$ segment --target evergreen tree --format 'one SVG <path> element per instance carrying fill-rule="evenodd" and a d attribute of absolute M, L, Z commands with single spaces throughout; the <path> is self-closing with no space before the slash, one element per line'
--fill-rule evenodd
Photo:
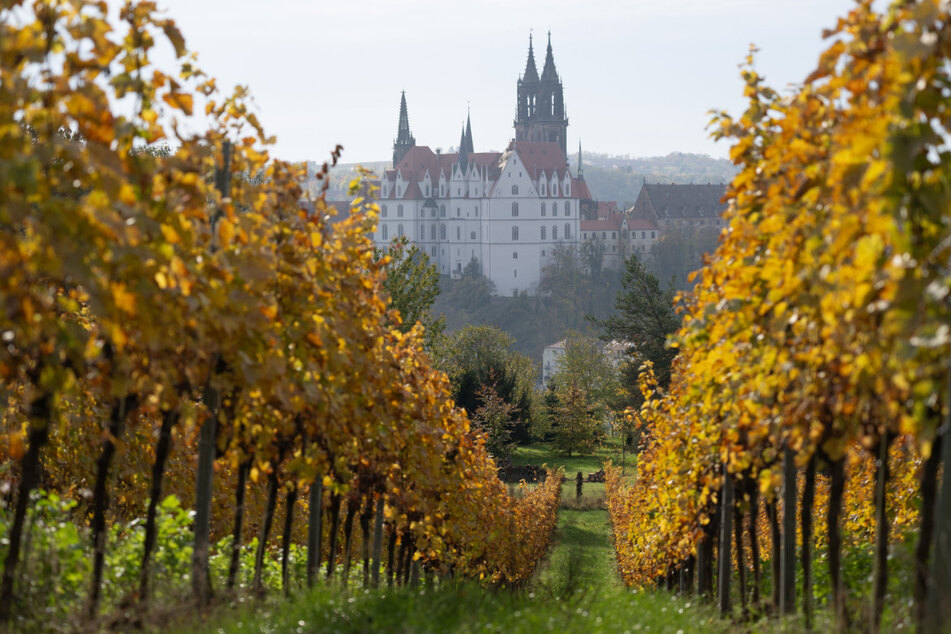
<path fill-rule="evenodd" d="M 667 337 L 679 329 L 681 321 L 674 308 L 674 290 L 662 288 L 658 280 L 634 254 L 628 258 L 622 281 L 622 289 L 615 301 L 615 314 L 604 320 L 593 320 L 603 330 L 602 339 L 630 344 L 627 350 L 628 362 L 624 370 L 623 386 L 628 392 L 630 405 L 639 405 L 641 398 L 637 383 L 639 369 L 645 361 L 652 361 L 655 374 L 660 385 L 665 388 L 670 380 L 670 365 L 677 351 L 667 345 Z"/>

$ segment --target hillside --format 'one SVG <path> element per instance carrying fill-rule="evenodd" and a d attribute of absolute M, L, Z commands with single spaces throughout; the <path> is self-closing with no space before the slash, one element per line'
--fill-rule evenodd
<path fill-rule="evenodd" d="M 730 161 L 705 155 L 674 152 L 662 157 L 636 157 L 611 155 L 585 151 L 583 155 L 584 176 L 595 198 L 607 201 L 616 201 L 623 207 L 632 206 L 644 181 L 670 183 L 705 183 L 728 182 L 737 171 Z M 361 165 L 377 174 L 390 167 L 390 161 L 367 161 L 360 163 L 341 163 L 332 170 L 328 200 L 342 200 L 347 198 L 347 187 L 350 181 L 358 175 L 357 167 Z M 322 163 L 308 162 L 309 173 L 314 174 L 320 167 Z M 576 169 L 578 158 L 577 153 L 569 155 L 569 163 Z M 316 181 L 310 181 L 311 186 L 316 186 Z"/>

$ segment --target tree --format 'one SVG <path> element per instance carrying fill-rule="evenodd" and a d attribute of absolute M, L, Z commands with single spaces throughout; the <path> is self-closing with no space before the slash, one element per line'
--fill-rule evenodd
<path fill-rule="evenodd" d="M 511 440 L 513 422 L 513 414 L 516 408 L 511 404 L 504 401 L 498 394 L 493 385 L 485 385 L 477 392 L 477 396 L 481 400 L 482 404 L 475 412 L 472 417 L 472 425 L 486 435 L 485 447 L 487 452 L 497 460 L 507 458 L 511 452 L 513 447 Z"/>
<path fill-rule="evenodd" d="M 589 240 L 583 240 L 581 247 L 581 258 L 592 278 L 597 279 L 600 275 L 602 269 L 604 256 L 606 249 L 606 245 L 596 236 Z"/>
<path fill-rule="evenodd" d="M 604 320 L 594 320 L 603 331 L 602 338 L 628 344 L 629 361 L 624 371 L 623 385 L 628 392 L 631 404 L 639 404 L 641 400 L 640 392 L 637 387 L 639 370 L 644 361 L 652 361 L 659 386 L 665 387 L 669 382 L 671 363 L 677 351 L 667 345 L 667 337 L 679 329 L 681 320 L 674 310 L 674 294 L 671 289 L 663 290 L 658 280 L 634 254 L 626 262 L 626 268 L 622 281 L 622 291 L 618 294 L 615 305 L 616 314 Z"/>
<path fill-rule="evenodd" d="M 551 380 L 552 390 L 557 394 L 564 393 L 570 385 L 578 386 L 586 396 L 590 408 L 602 418 L 617 396 L 618 380 L 618 370 L 611 358 L 605 353 L 604 344 L 594 337 L 573 333 L 566 338 L 564 354 L 557 359 L 556 368 Z"/>
<path fill-rule="evenodd" d="M 444 316 L 435 317 L 432 312 L 432 307 L 439 292 L 439 277 L 437 268 L 416 244 L 411 245 L 405 236 L 395 237 L 385 250 L 376 250 L 377 259 L 387 258 L 384 268 L 386 276 L 382 286 L 390 298 L 390 306 L 400 312 L 402 320 L 398 328 L 402 332 L 407 332 L 418 322 L 425 327 L 425 344 L 427 349 L 432 349 L 434 342 L 443 332 L 445 321 Z"/>
<path fill-rule="evenodd" d="M 571 384 L 560 393 L 554 414 L 555 448 L 569 457 L 575 452 L 582 453 L 590 451 L 599 444 L 603 436 L 603 427 L 600 420 L 592 414 L 588 404 L 588 396 L 580 386 Z"/>
<path fill-rule="evenodd" d="M 689 279 L 690 273 L 702 269 L 705 255 L 713 254 L 716 249 L 720 230 L 714 226 L 689 227 L 687 226 L 673 225 L 665 228 L 659 240 L 653 245 L 651 267 L 652 271 L 660 278 L 672 280 L 672 285 L 678 289 L 685 290 L 693 287 Z"/>
<path fill-rule="evenodd" d="M 529 426 L 535 411 L 534 385 L 538 371 L 531 360 L 511 349 L 514 342 L 511 336 L 493 326 L 483 325 L 479 326 L 467 326 L 461 330 L 448 336 L 437 354 L 438 362 L 449 376 L 457 404 L 473 415 L 483 403 L 478 393 L 486 386 L 492 386 L 502 400 L 514 407 L 513 414 L 512 437 L 515 442 L 526 442 L 530 439 Z"/>

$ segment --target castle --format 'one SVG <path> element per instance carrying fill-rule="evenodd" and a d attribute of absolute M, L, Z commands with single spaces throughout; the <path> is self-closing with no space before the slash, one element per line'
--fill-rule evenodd
<path fill-rule="evenodd" d="M 522 291 L 534 294 L 544 267 L 559 244 L 579 246 L 581 221 L 586 210 L 598 208 L 583 178 L 580 149 L 577 173 L 572 173 L 567 160 L 567 119 L 562 84 L 554 65 L 550 34 L 542 74 L 538 75 L 531 36 L 525 70 L 517 85 L 518 100 L 514 139 L 503 152 L 475 152 L 470 117 L 462 129 L 457 152 L 443 153 L 417 144 L 410 130 L 405 91 L 401 98 L 398 130 L 393 149 L 393 169 L 385 171 L 380 183 L 380 217 L 375 240 L 381 248 L 397 236 L 405 236 L 428 254 L 441 274 L 457 276 L 474 260 L 482 274 L 492 281 L 498 295 L 512 295 Z"/>

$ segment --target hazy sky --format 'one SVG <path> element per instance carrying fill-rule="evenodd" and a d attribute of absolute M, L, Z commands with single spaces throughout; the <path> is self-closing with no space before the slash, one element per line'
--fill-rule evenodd
<path fill-rule="evenodd" d="M 534 32 L 539 72 L 544 60 L 546 34 L 550 29 L 556 67 L 564 83 L 570 150 L 581 140 L 585 150 L 637 156 L 663 155 L 677 151 L 727 156 L 728 145 L 711 141 L 706 130 L 711 107 L 737 113 L 744 107 L 738 66 L 752 43 L 761 49 L 755 66 L 778 89 L 804 78 L 814 66 L 823 47 L 821 33 L 854 4 L 852 0 L 496 0 L 465 2 L 454 0 L 252 0 L 158 0 L 181 27 L 190 48 L 198 52 L 201 66 L 227 88 L 239 83 L 250 86 L 267 132 L 277 135 L 276 155 L 287 160 L 324 160 L 335 143 L 344 145 L 344 162 L 389 160 L 397 127 L 400 90 L 406 90 L 411 128 L 418 144 L 447 149 L 458 144 L 460 128 L 470 106 L 476 151 L 501 150 L 514 135 L 516 83 L 525 66 L 530 29 Z"/>

